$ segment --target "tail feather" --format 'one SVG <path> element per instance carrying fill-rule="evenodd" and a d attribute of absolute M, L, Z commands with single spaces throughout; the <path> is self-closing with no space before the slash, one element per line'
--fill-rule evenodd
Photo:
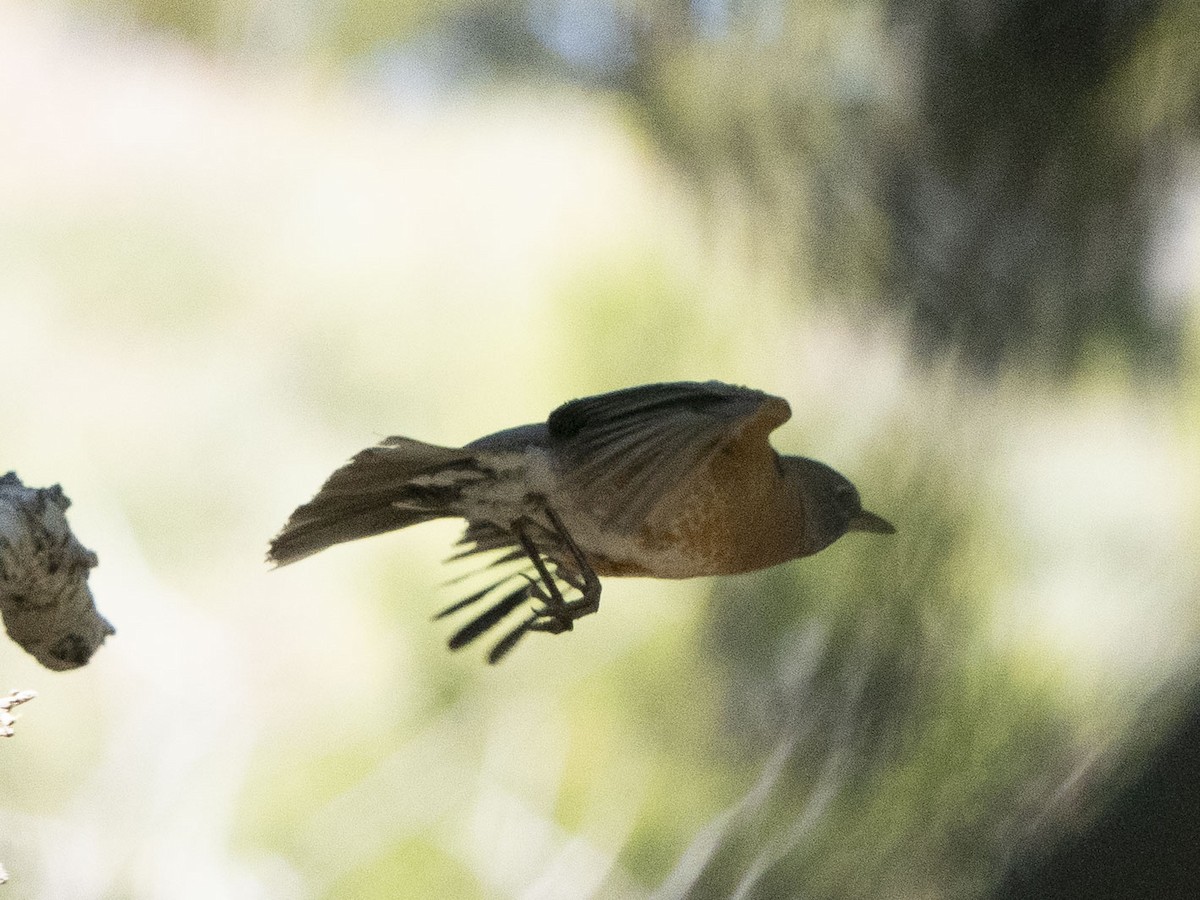
<path fill-rule="evenodd" d="M 529 599 L 529 586 L 524 584 L 485 610 L 458 630 L 449 640 L 448 645 L 451 650 L 459 649 L 471 642 L 504 619 L 510 613 Z"/>
<path fill-rule="evenodd" d="M 279 534 L 271 542 L 267 559 L 279 566 L 290 564 L 335 544 L 375 535 L 453 514 L 437 506 L 426 493 L 410 496 L 409 482 L 417 476 L 470 463 L 473 455 L 465 450 L 437 446 L 401 437 L 391 437 L 378 446 L 361 451 L 352 460 L 332 474 L 312 500 L 295 510 Z"/>

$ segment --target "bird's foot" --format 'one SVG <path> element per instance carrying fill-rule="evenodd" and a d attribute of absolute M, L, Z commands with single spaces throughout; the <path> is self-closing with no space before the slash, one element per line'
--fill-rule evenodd
<path fill-rule="evenodd" d="M 599 607 L 599 597 L 590 598 L 586 596 L 575 600 L 567 601 L 563 600 L 556 602 L 538 592 L 538 599 L 543 600 L 543 606 L 533 609 L 533 618 L 528 629 L 556 634 L 572 630 L 574 620 L 596 612 Z M 535 591 L 531 589 L 530 594 L 535 595 Z"/>
<path fill-rule="evenodd" d="M 532 609 L 532 617 L 525 629 L 555 634 L 573 630 L 574 620 L 598 611 L 599 605 L 599 590 L 584 592 L 585 596 L 569 601 L 564 599 L 560 590 L 546 591 L 538 580 L 525 575 L 528 582 L 527 594 L 531 599 L 540 601 L 541 605 Z M 569 580 L 567 583 L 574 586 Z"/>
<path fill-rule="evenodd" d="M 528 578 L 530 583 L 525 590 L 526 597 L 540 601 L 541 605 L 534 608 L 526 619 L 513 629 L 493 647 L 488 656 L 489 662 L 494 664 L 506 655 L 524 635 L 534 631 L 552 634 L 559 634 L 573 629 L 573 623 L 577 619 L 599 610 L 599 584 L 584 596 L 571 601 L 563 600 L 559 591 L 557 598 L 547 593 L 538 582 Z"/>
<path fill-rule="evenodd" d="M 573 567 L 572 571 L 566 571 L 559 564 L 551 574 L 541 551 L 528 534 L 526 521 L 520 519 L 513 523 L 513 533 L 537 572 L 538 578 L 524 575 L 527 582 L 524 593 L 528 599 L 540 602 L 531 612 L 528 618 L 512 630 L 494 646 L 488 656 L 489 662 L 496 663 L 508 653 L 524 635 L 532 631 L 557 634 L 573 630 L 574 620 L 598 611 L 602 585 L 587 559 L 552 509 L 547 505 L 544 512 L 553 527 L 548 532 L 569 551 Z M 569 601 L 564 598 L 558 581 L 581 592 L 581 598 Z"/>

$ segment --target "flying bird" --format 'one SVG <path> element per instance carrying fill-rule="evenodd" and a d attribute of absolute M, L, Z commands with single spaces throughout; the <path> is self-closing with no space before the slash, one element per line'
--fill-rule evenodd
<path fill-rule="evenodd" d="M 894 533 L 892 524 L 863 508 L 855 485 L 827 465 L 804 457 L 779 455 L 767 437 L 792 415 L 787 401 L 760 391 L 712 381 L 649 384 L 570 401 L 554 410 L 546 422 L 507 429 L 454 449 L 395 436 L 361 452 L 330 476 L 313 499 L 296 509 L 270 545 L 268 560 L 282 567 L 334 545 L 445 517 L 463 517 L 467 524 L 453 559 L 500 551 L 492 565 L 521 560 L 526 565 L 440 612 L 437 619 L 483 602 L 484 609 L 448 640 L 452 650 L 464 646 L 528 603 L 526 613 L 492 648 L 487 659 L 495 664 L 527 633 L 571 631 L 575 620 L 599 610 L 602 576 L 635 576 L 674 579 L 750 572 L 818 552 L 849 531 Z"/>

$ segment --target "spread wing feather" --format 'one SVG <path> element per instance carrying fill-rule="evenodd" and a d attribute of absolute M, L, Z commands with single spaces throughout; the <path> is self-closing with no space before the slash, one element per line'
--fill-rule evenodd
<path fill-rule="evenodd" d="M 643 524 L 657 503 L 698 470 L 701 464 L 721 448 L 738 439 L 765 441 L 768 433 L 791 416 L 786 401 L 763 392 L 713 381 L 667 383 L 641 386 L 572 401 L 553 411 L 547 423 L 549 442 L 559 465 L 560 480 L 581 506 L 599 517 L 607 527 L 633 532 Z"/>

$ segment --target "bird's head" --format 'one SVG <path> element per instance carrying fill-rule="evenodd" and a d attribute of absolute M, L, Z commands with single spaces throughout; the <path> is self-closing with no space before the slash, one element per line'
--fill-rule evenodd
<path fill-rule="evenodd" d="M 796 491 L 803 510 L 804 524 L 802 555 L 809 555 L 827 547 L 848 531 L 860 531 L 884 534 L 895 533 L 895 527 L 881 517 L 863 509 L 858 491 L 848 479 L 827 465 L 807 458 L 790 456 L 781 458 L 784 480 Z"/>

